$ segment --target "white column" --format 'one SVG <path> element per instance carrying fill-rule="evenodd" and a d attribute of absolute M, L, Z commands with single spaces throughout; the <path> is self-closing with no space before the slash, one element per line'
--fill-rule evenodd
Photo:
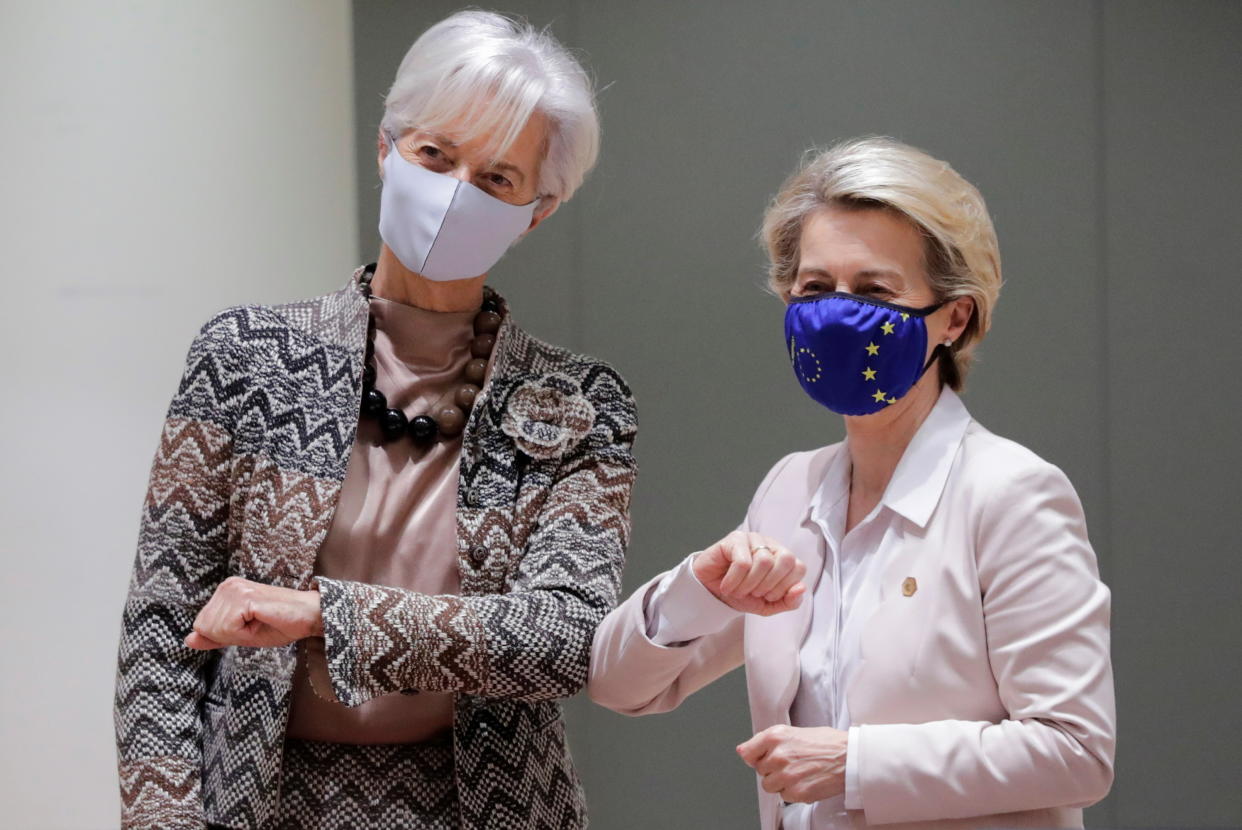
<path fill-rule="evenodd" d="M 347 0 L 215 0 L 211 2 L 6 0 L 0 8 L 0 339 L 0 585 L 0 776 L 4 826 L 28 828 L 115 827 L 119 815 L 112 720 L 116 643 L 145 483 L 164 413 L 190 339 L 212 312 L 232 304 L 293 299 L 326 292 L 344 282 L 357 259 L 350 10 Z"/>

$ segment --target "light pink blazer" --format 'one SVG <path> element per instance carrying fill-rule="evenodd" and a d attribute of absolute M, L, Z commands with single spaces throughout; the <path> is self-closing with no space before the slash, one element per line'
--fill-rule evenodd
<path fill-rule="evenodd" d="M 862 636 L 862 662 L 847 689 L 848 705 L 858 736 L 859 781 L 864 809 L 850 813 L 855 826 L 885 825 L 915 828 L 1082 827 L 1081 809 L 1106 795 L 1113 779 L 1115 715 L 1109 644 L 1110 593 L 1100 581 L 1079 501 L 1065 474 L 1021 446 L 992 434 L 970 418 L 957 396 L 947 390 L 936 407 L 956 407 L 960 428 L 931 447 L 914 437 L 882 502 L 902 516 L 906 543 L 883 576 L 883 599 Z M 643 604 L 661 577 L 655 577 L 609 615 L 595 636 L 588 692 L 594 701 L 630 716 L 666 712 L 703 686 L 744 663 L 754 731 L 786 723 L 799 681 L 799 648 L 810 625 L 811 603 L 775 617 L 743 616 L 721 631 L 679 647 L 661 647 L 647 638 Z M 775 538 L 796 553 L 814 575 L 823 566 L 824 540 L 809 515 L 810 500 L 839 444 L 785 457 L 767 474 L 750 505 L 743 528 Z M 781 799 L 758 788 L 762 830 L 780 827 Z M 901 585 L 908 576 L 917 579 L 917 592 L 904 597 Z"/>

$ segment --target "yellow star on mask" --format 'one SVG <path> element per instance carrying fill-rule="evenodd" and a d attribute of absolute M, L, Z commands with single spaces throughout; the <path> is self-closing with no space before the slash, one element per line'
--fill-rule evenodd
<path fill-rule="evenodd" d="M 891 322 L 885 322 L 881 327 L 885 335 L 891 335 L 894 331 L 894 324 Z"/>
<path fill-rule="evenodd" d="M 870 368 L 866 368 L 862 373 L 866 380 L 874 380 L 876 375 L 876 371 Z"/>
<path fill-rule="evenodd" d="M 878 354 L 879 348 L 876 344 L 872 343 L 868 343 L 870 344 L 865 348 L 869 356 L 874 356 Z"/>
<path fill-rule="evenodd" d="M 909 317 L 909 313 L 901 313 L 901 317 L 903 321 L 908 321 Z"/>
<path fill-rule="evenodd" d="M 880 390 L 876 390 L 878 391 L 873 395 L 873 399 L 877 402 L 885 402 L 885 398 L 886 396 L 884 392 Z"/>

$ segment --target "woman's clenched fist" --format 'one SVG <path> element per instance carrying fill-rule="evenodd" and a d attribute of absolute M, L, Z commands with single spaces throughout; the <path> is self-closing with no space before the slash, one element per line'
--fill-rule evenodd
<path fill-rule="evenodd" d="M 768 616 L 797 608 L 807 588 L 802 581 L 806 567 L 792 552 L 773 540 L 756 533 L 735 531 L 695 556 L 693 562 L 694 574 L 703 585 L 720 600 L 736 610 L 763 616 Z"/>
<path fill-rule="evenodd" d="M 311 636 L 322 636 L 322 622 L 319 593 L 315 591 L 302 591 L 256 582 L 233 576 L 222 582 L 194 620 L 193 631 L 185 638 L 185 644 L 192 649 L 209 650 L 227 646 L 266 647 L 281 646 Z"/>

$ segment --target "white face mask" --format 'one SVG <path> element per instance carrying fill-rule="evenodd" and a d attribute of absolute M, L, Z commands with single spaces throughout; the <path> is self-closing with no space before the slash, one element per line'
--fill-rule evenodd
<path fill-rule="evenodd" d="M 403 158 L 390 138 L 389 151 L 383 163 L 384 177 L 382 187 L 379 226 L 381 238 L 406 268 L 434 281 L 447 281 L 476 277 L 486 273 L 530 225 L 538 199 L 526 205 L 511 205 L 492 196 L 475 186 L 448 175 L 430 171 Z"/>

